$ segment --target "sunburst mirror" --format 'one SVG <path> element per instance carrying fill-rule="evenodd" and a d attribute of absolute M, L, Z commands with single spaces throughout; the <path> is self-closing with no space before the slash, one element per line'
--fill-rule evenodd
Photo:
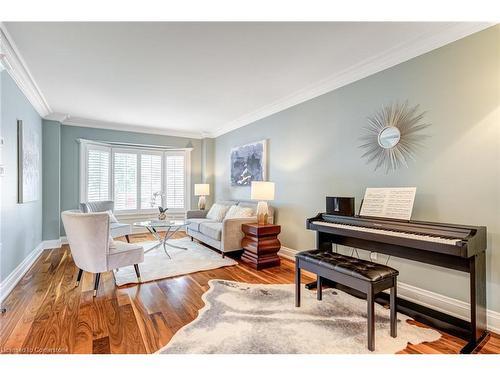
<path fill-rule="evenodd" d="M 402 104 L 398 103 L 393 103 L 384 107 L 372 116 L 368 118 L 368 125 L 364 128 L 367 133 L 360 138 L 364 143 L 359 147 L 366 150 L 362 156 L 367 158 L 367 163 L 375 163 L 375 170 L 384 167 L 387 174 L 390 170 L 395 170 L 403 166 L 408 167 L 408 161 L 413 159 L 418 148 L 422 146 L 422 140 L 429 136 L 419 132 L 431 124 L 422 122 L 425 112 L 418 112 L 419 106 L 409 107 L 408 102 Z"/>

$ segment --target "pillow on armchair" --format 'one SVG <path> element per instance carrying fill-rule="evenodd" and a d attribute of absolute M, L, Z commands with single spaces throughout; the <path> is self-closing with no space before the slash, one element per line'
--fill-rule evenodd
<path fill-rule="evenodd" d="M 222 205 L 217 203 L 214 203 L 208 212 L 206 216 L 207 219 L 213 220 L 221 223 L 229 209 L 229 206 Z"/>

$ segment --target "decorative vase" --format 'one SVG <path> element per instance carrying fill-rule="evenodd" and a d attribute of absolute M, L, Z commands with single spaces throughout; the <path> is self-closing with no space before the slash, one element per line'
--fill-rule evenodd
<path fill-rule="evenodd" d="M 159 211 L 158 218 L 160 220 L 166 220 L 167 216 L 166 211 L 169 209 L 167 208 L 158 207 Z"/>

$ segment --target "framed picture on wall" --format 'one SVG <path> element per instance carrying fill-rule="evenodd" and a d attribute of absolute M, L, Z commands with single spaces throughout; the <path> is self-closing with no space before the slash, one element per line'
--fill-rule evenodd
<path fill-rule="evenodd" d="M 267 139 L 253 143 L 251 143 L 232 148 L 231 153 L 231 186 L 250 186 L 251 181 L 264 181 L 267 177 Z"/>
<path fill-rule="evenodd" d="M 18 140 L 18 203 L 24 203 L 39 200 L 40 184 L 41 153 L 40 148 L 40 137 L 38 132 L 31 126 L 24 124 L 22 120 L 17 120 Z"/>

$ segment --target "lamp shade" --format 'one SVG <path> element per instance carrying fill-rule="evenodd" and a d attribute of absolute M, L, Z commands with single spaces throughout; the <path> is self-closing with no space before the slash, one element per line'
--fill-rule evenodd
<path fill-rule="evenodd" d="M 273 200 L 275 193 L 275 185 L 273 182 L 261 181 L 251 181 L 251 199 L 253 200 L 264 201 Z"/>
<path fill-rule="evenodd" d="M 210 192 L 209 184 L 195 184 L 194 187 L 194 195 L 197 196 L 207 196 L 211 193 Z"/>

